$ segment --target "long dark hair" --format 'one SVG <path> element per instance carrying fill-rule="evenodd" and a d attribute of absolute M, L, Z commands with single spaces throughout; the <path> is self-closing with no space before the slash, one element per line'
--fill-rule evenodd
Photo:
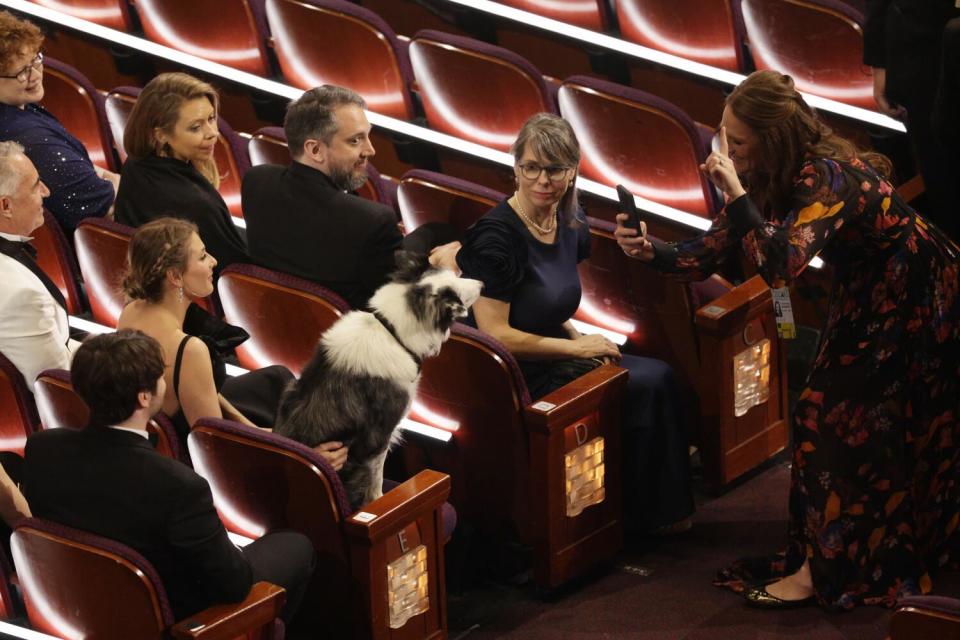
<path fill-rule="evenodd" d="M 747 188 L 750 194 L 761 208 L 771 207 L 775 210 L 782 211 L 788 208 L 794 180 L 801 165 L 807 158 L 816 157 L 847 161 L 858 158 L 868 163 L 884 177 L 888 177 L 892 169 L 889 159 L 879 153 L 862 151 L 852 142 L 836 134 L 822 122 L 796 89 L 792 77 L 771 70 L 753 72 L 726 98 L 726 104 L 737 118 L 753 130 L 756 136 L 756 142 L 750 156 L 751 166 Z"/>

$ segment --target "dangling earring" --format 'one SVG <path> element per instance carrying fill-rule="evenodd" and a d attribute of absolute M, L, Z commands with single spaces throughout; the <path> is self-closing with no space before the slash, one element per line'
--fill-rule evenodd
<path fill-rule="evenodd" d="M 178 302 L 182 303 L 183 299 L 183 288 L 182 286 L 178 288 Z"/>

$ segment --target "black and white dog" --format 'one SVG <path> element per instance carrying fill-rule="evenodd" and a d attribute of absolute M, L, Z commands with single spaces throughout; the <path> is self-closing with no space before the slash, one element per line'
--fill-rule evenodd
<path fill-rule="evenodd" d="M 424 255 L 398 251 L 397 260 L 398 268 L 389 282 L 377 290 L 369 302 L 372 312 L 352 311 L 341 318 L 323 335 L 315 353 L 299 379 L 288 387 L 281 402 L 275 432 L 312 447 L 327 441 L 340 441 L 349 447 L 348 459 L 339 472 L 353 508 L 382 496 L 383 466 L 389 446 L 398 441 L 397 427 L 407 412 L 416 392 L 422 359 L 438 354 L 455 321 L 466 316 L 468 309 L 480 295 L 481 281 L 461 278 L 449 270 L 432 268 Z"/>

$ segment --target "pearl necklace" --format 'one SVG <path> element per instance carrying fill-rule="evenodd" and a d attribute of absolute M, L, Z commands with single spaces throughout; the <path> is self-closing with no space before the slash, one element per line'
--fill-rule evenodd
<path fill-rule="evenodd" d="M 515 191 L 514 198 L 518 208 L 517 212 L 521 218 L 534 228 L 538 232 L 542 235 L 547 235 L 551 233 L 555 230 L 557 221 L 556 211 L 552 214 L 552 224 L 545 227 L 538 224 L 525 214 L 518 192 Z"/>

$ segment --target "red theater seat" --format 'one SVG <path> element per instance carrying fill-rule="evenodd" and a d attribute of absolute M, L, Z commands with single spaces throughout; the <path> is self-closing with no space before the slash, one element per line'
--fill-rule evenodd
<path fill-rule="evenodd" d="M 28 385 L 19 370 L 0 352 L 0 422 L 0 451 L 13 451 L 22 456 L 27 437 L 39 427 L 39 419 L 32 392 L 32 384 Z"/>
<path fill-rule="evenodd" d="M 240 603 L 210 607 L 179 623 L 174 618 L 161 579 L 149 562 L 133 549 L 111 540 L 48 521 L 31 518 L 18 523 L 11 539 L 11 546 L 31 628 L 39 632 L 66 638 L 135 638 L 142 639 L 183 638 L 231 640 L 239 636 L 271 640 L 282 640 L 284 628 L 278 618 L 285 600 L 285 590 L 265 582 L 256 583 L 246 598 Z"/>
<path fill-rule="evenodd" d="M 37 262 L 40 267 L 51 279 L 65 297 L 68 314 L 75 315 L 83 312 L 83 300 L 79 285 L 78 267 L 71 247 L 55 219 L 48 211 L 44 210 L 44 224 L 33 232 L 33 239 L 31 243 L 37 250 Z"/>
<path fill-rule="evenodd" d="M 89 408 L 73 389 L 69 371 L 59 369 L 50 369 L 41 373 L 34 384 L 41 429 L 65 428 L 82 429 L 89 424 Z M 172 423 L 163 414 L 159 414 L 149 421 L 147 428 L 156 449 L 161 455 L 187 462 L 182 456 L 180 444 Z"/>
<path fill-rule="evenodd" d="M 531 63 L 509 50 L 467 38 L 424 29 L 416 34 L 410 44 L 410 56 L 416 84 L 430 128 L 499 150 L 507 151 L 527 118 L 538 112 L 556 112 L 554 99 L 542 75 Z"/>
<path fill-rule="evenodd" d="M 240 190 L 243 176 L 250 165 L 246 144 L 222 117 L 218 117 L 219 135 L 215 149 L 215 158 L 220 175 L 221 181 L 218 189 L 233 216 L 242 218 Z M 123 147 L 123 133 L 131 111 L 141 90 L 136 87 L 116 87 L 109 92 L 106 98 L 106 110 L 109 123 L 120 159 L 125 162 L 127 155 Z"/>
<path fill-rule="evenodd" d="M 322 333 L 351 308 L 346 302 L 332 291 L 303 279 L 251 265 L 231 265 L 221 273 L 217 285 L 225 320 L 231 324 L 244 327 L 251 335 L 250 339 L 235 349 L 241 365 L 250 370 L 276 364 L 284 365 L 298 376 L 313 354 Z"/>
<path fill-rule="evenodd" d="M 743 71 L 742 41 L 743 37 L 742 18 L 739 11 L 739 0 L 614 0 L 622 37 L 647 47 L 675 55 L 690 60 L 736 72 Z"/>
<path fill-rule="evenodd" d="M 289 165 L 292 161 L 288 148 L 284 132 L 281 127 L 265 127 L 256 131 L 248 142 L 248 152 L 252 166 L 264 164 Z M 367 166 L 368 180 L 357 191 L 357 195 L 372 201 L 384 203 L 390 206 L 390 200 L 386 193 L 383 180 L 376 168 L 368 162 Z"/>
<path fill-rule="evenodd" d="M 337 474 L 316 452 L 290 439 L 224 420 L 200 419 L 188 437 L 191 457 L 198 472 L 208 480 L 218 509 L 228 529 L 253 539 L 276 529 L 293 529 L 309 536 L 318 554 L 318 578 L 308 599 L 322 609 L 325 638 L 384 638 L 431 639 L 446 637 L 446 608 L 442 508 L 450 490 L 450 478 L 434 471 L 425 470 L 354 512 Z M 426 596 L 425 609 L 403 607 L 402 589 L 416 603 Z M 411 561 L 411 574 L 404 575 L 400 567 Z M 388 574 L 395 572 L 404 579 L 391 581 Z"/>
<path fill-rule="evenodd" d="M 606 0 L 571 2 L 556 2 L 556 0 L 501 0 L 501 3 L 549 18 L 584 28 L 602 32 L 608 29 L 610 22 L 610 11 Z"/>
<path fill-rule="evenodd" d="M 955 638 L 960 636 L 960 599 L 931 595 L 929 596 L 911 596 L 900 598 L 890 620 L 890 640 L 922 640 Z"/>
<path fill-rule="evenodd" d="M 261 76 L 270 76 L 272 71 L 264 44 L 266 34 L 263 13 L 263 0 L 137 0 L 133 5 L 140 19 L 144 32 L 149 39 L 180 51 Z"/>
<path fill-rule="evenodd" d="M 397 197 L 404 229 L 408 233 L 425 223 L 440 222 L 451 224 L 462 232 L 504 198 L 504 194 L 470 182 L 438 173 L 421 170 L 411 170 L 404 175 L 398 188 Z"/>
<path fill-rule="evenodd" d="M 625 256 L 615 241 L 612 223 L 591 219 L 591 258 L 578 265 L 583 294 L 575 319 L 626 337 L 622 351 L 669 361 L 701 406 L 699 443 L 705 481 L 719 489 L 778 453 L 787 445 L 786 354 L 778 338 L 769 287 L 757 276 L 736 288 L 716 275 L 700 283 L 682 283 L 663 278 L 644 265 Z M 769 339 L 767 400 L 738 412 L 733 405 L 736 391 L 734 357 Z"/>
<path fill-rule="evenodd" d="M 107 27 L 121 31 L 130 31 L 132 27 L 127 0 L 31 0 L 36 4 L 85 20 L 97 23 Z"/>
<path fill-rule="evenodd" d="M 116 171 L 116 164 L 113 155 L 113 147 L 105 111 L 103 98 L 84 75 L 71 66 L 46 56 L 44 60 L 44 98 L 42 103 L 86 148 L 91 161 L 97 166 Z"/>
<path fill-rule="evenodd" d="M 409 61 L 404 47 L 388 24 L 372 11 L 343 0 L 266 0 L 266 13 L 272 36 L 272 41 L 283 75 L 291 84 L 306 89 L 326 84 L 349 87 L 363 96 L 372 112 L 404 120 L 415 117 L 413 102 L 408 88 L 411 77 Z"/>
<path fill-rule="evenodd" d="M 699 165 L 709 153 L 695 122 L 675 105 L 640 90 L 583 76 L 574 76 L 564 81 L 559 93 L 560 113 L 570 122 L 576 133 L 581 146 L 581 175 L 610 186 L 622 184 L 639 196 L 707 218 L 714 216 L 715 205 L 711 186 L 699 170 Z"/>
<path fill-rule="evenodd" d="M 504 347 L 484 333 L 457 324 L 439 356 L 424 361 L 417 397 L 412 407 L 410 419 L 451 433 L 449 443 L 407 432 L 407 441 L 399 451 L 410 471 L 431 467 L 449 474 L 453 484 L 450 500 L 460 517 L 486 536 L 518 533 L 523 541 L 533 547 L 535 582 L 552 588 L 583 574 L 618 553 L 622 540 L 619 440 L 620 406 L 628 372 L 612 365 L 604 365 L 532 404 L 516 360 Z M 579 495 L 592 495 L 600 501 L 586 507 L 575 499 Z M 580 488 L 579 480 L 599 477 L 599 493 L 589 484 Z M 604 469 L 593 467 L 599 459 Z"/>
<path fill-rule="evenodd" d="M 792 76 L 799 90 L 867 109 L 876 109 L 873 94 L 872 74 L 869 68 L 862 64 L 864 17 L 848 3 L 837 0 L 742 0 L 742 9 L 749 49 L 757 69 L 773 69 Z"/>
<path fill-rule="evenodd" d="M 78 225 L 74 238 L 78 261 L 83 276 L 94 322 L 111 327 L 116 327 L 117 321 L 124 305 L 124 299 L 120 289 L 123 276 L 126 270 L 128 244 L 135 229 L 109 220 L 97 218 L 87 218 Z"/>

